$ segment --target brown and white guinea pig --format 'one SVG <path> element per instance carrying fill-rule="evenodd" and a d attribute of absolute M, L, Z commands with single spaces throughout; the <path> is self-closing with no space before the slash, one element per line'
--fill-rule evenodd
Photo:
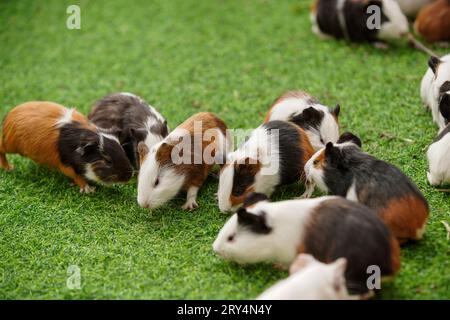
<path fill-rule="evenodd" d="M 139 169 L 137 146 L 139 142 L 144 141 L 148 148 L 149 148 L 161 141 L 167 136 L 169 131 L 166 120 L 155 108 L 147 104 L 142 98 L 130 93 L 114 93 L 104 97 L 95 103 L 88 117 L 93 123 L 99 127 L 111 130 L 115 134 L 117 135 L 130 161 L 135 168 Z"/>
<path fill-rule="evenodd" d="M 450 54 L 441 58 L 431 57 L 428 62 L 429 67 L 422 80 L 421 85 L 421 97 L 424 104 L 427 107 L 431 110 L 433 119 L 438 126 L 440 131 L 444 129 L 448 123 L 448 117 L 443 116 L 450 114 Z"/>
<path fill-rule="evenodd" d="M 336 144 L 328 143 L 325 148 L 317 152 L 308 162 L 305 167 L 307 179 L 329 194 L 343 196 L 350 200 L 357 201 L 375 210 L 401 243 L 411 240 L 418 240 L 422 238 L 429 212 L 428 203 L 416 185 L 402 172 L 395 166 L 369 155 L 361 150 L 361 142 L 359 138 L 350 133 L 344 133 Z"/>
<path fill-rule="evenodd" d="M 414 24 L 414 30 L 423 37 L 426 41 L 431 43 L 436 42 L 450 42 L 450 0 L 438 0 L 421 9 Z"/>
<path fill-rule="evenodd" d="M 95 191 L 89 186 L 88 181 L 106 184 L 121 182 L 127 182 L 132 177 L 132 168 L 117 138 L 101 131 L 94 125 L 90 123 L 86 117 L 77 111 L 52 102 L 34 101 L 18 105 L 9 112 L 4 119 L 2 137 L 0 143 L 0 166 L 6 169 L 11 169 L 6 158 L 5 153 L 18 154 L 27 157 L 38 163 L 57 169 L 70 178 L 80 187 L 80 192 L 85 193 Z"/>
<path fill-rule="evenodd" d="M 304 166 L 314 152 L 307 135 L 303 129 L 291 122 L 277 120 L 268 122 L 253 130 L 248 140 L 235 151 L 228 154 L 226 163 L 221 169 L 219 178 L 218 197 L 219 208 L 223 212 L 235 211 L 244 201 L 245 197 L 252 192 L 258 192 L 270 196 L 277 186 L 289 184 L 304 180 Z"/>
<path fill-rule="evenodd" d="M 351 297 L 348 293 L 345 283 L 345 271 L 347 262 L 345 258 L 340 258 L 333 262 L 328 264 L 321 263 L 308 254 L 300 254 L 294 261 L 290 267 L 290 276 L 278 282 L 258 296 L 257 300 L 337 300 L 350 299 Z"/>
<path fill-rule="evenodd" d="M 316 151 L 324 147 L 327 142 L 336 142 L 339 137 L 339 127 L 338 118 L 341 106 L 337 105 L 332 111 L 326 106 L 320 104 L 318 100 L 306 92 L 298 91 L 291 91 L 284 94 L 277 99 L 271 107 L 265 118 L 265 123 L 275 120 L 290 121 L 300 126 L 308 136 L 310 143 Z"/>
<path fill-rule="evenodd" d="M 328 196 L 311 199 L 291 200 L 270 203 L 263 194 L 251 194 L 241 208 L 226 223 L 219 233 L 213 245 L 214 251 L 225 259 L 242 264 L 265 262 L 272 262 L 288 267 L 300 253 L 310 254 L 323 263 L 330 263 L 339 258 L 347 258 L 347 267 L 345 274 L 347 288 L 351 294 L 363 295 L 368 293 L 366 282 L 368 276 L 367 267 L 375 265 L 379 267 L 381 276 L 385 277 L 394 275 L 400 269 L 400 251 L 398 243 L 381 219 L 369 208 L 361 204 L 335 196 Z"/>
<path fill-rule="evenodd" d="M 396 1 L 399 5 L 403 13 L 407 16 L 411 18 L 413 18 L 417 15 L 421 8 L 430 3 L 434 1 L 435 0 L 396 0 Z"/>
<path fill-rule="evenodd" d="M 398 39 L 406 35 L 409 31 L 409 27 L 407 18 L 402 12 L 398 4 L 395 0 L 315 0 L 312 9 L 311 18 L 313 26 L 312 31 L 322 38 L 334 37 L 335 38 L 343 38 L 351 41 L 360 42 L 377 42 Z M 367 21 L 374 13 L 370 11 L 371 6 L 377 6 L 380 10 L 381 15 L 379 29 L 375 28 L 371 29 L 368 26 Z"/>
<path fill-rule="evenodd" d="M 138 148 L 140 159 L 140 170 L 138 178 L 138 202 L 140 206 L 152 209 L 162 205 L 177 195 L 179 191 L 186 191 L 188 196 L 182 208 L 186 210 L 193 210 L 198 207 L 196 200 L 198 191 L 206 179 L 211 168 L 216 164 L 221 164 L 232 147 L 232 140 L 228 135 L 226 124 L 213 113 L 201 112 L 192 116 L 174 130 L 161 142 L 150 148 L 143 142 L 139 143 Z"/>

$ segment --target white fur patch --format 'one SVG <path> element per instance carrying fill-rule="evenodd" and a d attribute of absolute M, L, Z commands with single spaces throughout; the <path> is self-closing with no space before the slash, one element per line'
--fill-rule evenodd
<path fill-rule="evenodd" d="M 56 122 L 56 126 L 59 128 L 67 124 L 73 123 L 72 122 L 72 120 L 74 109 L 71 109 L 65 108 L 64 113 L 60 119 Z"/>
<path fill-rule="evenodd" d="M 382 40 L 398 39 L 406 35 L 409 31 L 409 26 L 408 21 L 406 17 L 401 10 L 399 4 L 394 0 L 383 0 L 382 7 L 383 12 L 385 16 L 390 20 L 383 23 L 378 33 L 378 38 Z"/>
<path fill-rule="evenodd" d="M 92 165 L 88 163 L 87 165 L 86 163 L 84 177 L 85 177 L 91 181 L 95 182 L 100 183 L 102 182 L 100 178 L 97 176 L 92 168 Z"/>
<path fill-rule="evenodd" d="M 428 179 L 431 185 L 437 186 L 446 183 L 450 182 L 450 133 L 447 133 L 444 137 L 430 145 L 430 146 L 427 152 L 428 166 L 429 166 Z"/>
<path fill-rule="evenodd" d="M 306 178 L 307 180 L 312 182 L 317 186 L 324 192 L 328 192 L 328 189 L 324 181 L 324 172 L 322 169 L 314 167 L 314 162 L 324 150 L 325 149 L 320 149 L 322 150 L 317 151 L 307 162 L 305 165 L 305 172 Z"/>
<path fill-rule="evenodd" d="M 347 199 L 353 201 L 357 202 L 359 201 L 358 198 L 356 191 L 356 188 L 355 183 L 354 181 L 348 190 L 346 196 Z"/>

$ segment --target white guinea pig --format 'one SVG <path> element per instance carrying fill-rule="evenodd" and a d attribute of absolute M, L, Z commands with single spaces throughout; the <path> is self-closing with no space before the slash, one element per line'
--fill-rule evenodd
<path fill-rule="evenodd" d="M 242 264 L 265 262 L 273 262 L 288 266 L 292 263 L 297 255 L 301 253 L 307 253 L 312 255 L 318 260 L 325 263 L 329 263 L 341 257 L 347 258 L 348 264 L 346 272 L 346 284 L 350 294 L 367 294 L 367 268 L 372 265 L 377 265 L 380 269 L 382 276 L 394 275 L 400 267 L 400 253 L 399 244 L 375 212 L 365 206 L 341 197 L 329 196 L 310 199 L 281 201 L 270 203 L 263 194 L 250 194 L 241 208 L 226 223 L 219 233 L 213 245 L 214 251 L 225 259 Z"/>
<path fill-rule="evenodd" d="M 427 173 L 427 177 L 430 184 L 434 186 L 445 184 L 450 182 L 450 162 L 448 160 L 450 156 L 450 125 L 447 125 L 439 134 L 433 142 L 428 149 L 427 154 L 429 169 Z M 446 122 L 450 121 L 450 113 L 445 115 Z"/>
<path fill-rule="evenodd" d="M 401 38 L 409 32 L 409 27 L 407 18 L 402 12 L 398 4 L 395 0 L 316 0 L 312 8 L 311 18 L 313 25 L 313 32 L 324 38 L 331 36 L 337 38 L 344 38 L 348 40 L 359 42 L 375 42 Z M 376 6 L 381 9 L 380 25 L 379 28 L 368 28 L 368 19 L 374 14 L 367 11 L 372 6 Z"/>
<path fill-rule="evenodd" d="M 222 160 L 231 149 L 231 139 L 227 138 L 227 128 L 224 122 L 212 113 L 202 112 L 192 116 L 175 129 L 161 142 L 149 149 L 144 142 L 139 143 L 138 148 L 140 160 L 140 169 L 138 179 L 138 202 L 140 206 L 152 209 L 160 206 L 177 195 L 178 191 L 187 191 L 187 197 L 183 209 L 192 210 L 198 207 L 196 200 L 198 191 L 206 179 L 211 168 L 216 164 L 221 164 Z"/>
<path fill-rule="evenodd" d="M 265 118 L 265 123 L 275 120 L 290 121 L 300 126 L 308 136 L 309 140 L 315 151 L 321 149 L 328 142 L 336 142 L 339 137 L 339 127 L 338 118 L 340 111 L 340 107 L 338 104 L 332 111 L 326 106 L 319 103 L 319 101 L 308 93 L 301 91 L 292 91 L 284 94 L 277 99 L 272 105 Z"/>
<path fill-rule="evenodd" d="M 339 258 L 334 262 L 329 264 L 325 264 L 318 261 L 312 256 L 308 254 L 300 254 L 293 263 L 290 268 L 290 277 L 280 281 L 268 289 L 257 298 L 257 300 L 341 300 L 350 298 L 346 288 L 344 275 L 347 262 L 345 258 Z"/>
<path fill-rule="evenodd" d="M 444 129 L 448 122 L 448 118 L 444 117 L 443 114 L 450 114 L 450 54 L 441 58 L 431 57 L 428 62 L 429 67 L 421 83 L 421 95 L 424 105 L 431 110 L 434 122 L 436 122 L 440 131 Z"/>
<path fill-rule="evenodd" d="M 434 1 L 432 0 L 396 0 L 396 1 L 399 5 L 402 11 L 405 15 L 409 17 L 414 18 L 420 10 L 421 8 L 430 3 Z"/>
<path fill-rule="evenodd" d="M 227 155 L 227 163 L 222 167 L 219 178 L 218 199 L 219 208 L 223 212 L 235 211 L 244 201 L 245 197 L 252 192 L 259 192 L 269 196 L 273 193 L 277 186 L 289 184 L 304 180 L 304 166 L 314 152 L 307 136 L 303 129 L 291 122 L 277 120 L 268 122 L 253 130 L 248 140 L 235 151 Z"/>

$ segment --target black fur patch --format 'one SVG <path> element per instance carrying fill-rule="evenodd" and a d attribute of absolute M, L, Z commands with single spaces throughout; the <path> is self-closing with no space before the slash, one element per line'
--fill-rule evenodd
<path fill-rule="evenodd" d="M 428 61 L 428 66 L 430 67 L 434 74 L 436 74 L 436 72 L 441 62 L 441 60 L 437 57 L 432 56 Z"/>
<path fill-rule="evenodd" d="M 247 212 L 245 208 L 241 207 L 237 212 L 238 220 L 238 224 L 243 227 L 247 228 L 253 232 L 259 234 L 269 234 L 271 231 L 273 229 L 267 226 L 265 217 L 267 213 L 261 212 L 258 214 L 254 214 Z"/>
<path fill-rule="evenodd" d="M 243 202 L 243 207 L 248 207 L 253 205 L 259 202 L 268 200 L 268 198 L 265 194 L 252 192 L 246 197 L 244 203 Z"/>
<path fill-rule="evenodd" d="M 157 119 L 156 115 L 152 111 L 147 103 L 138 97 L 116 93 L 107 96 L 98 101 L 93 107 L 91 112 L 88 117 L 93 123 L 102 128 L 110 129 L 111 128 L 116 128 L 121 132 L 118 136 L 121 143 L 128 157 L 135 168 L 138 168 L 139 164 L 137 150 L 138 143 L 145 140 L 148 133 L 146 125 L 148 119 Z M 163 138 L 168 135 L 168 131 L 167 122 L 155 121 L 155 124 L 149 129 L 152 134 L 159 135 Z"/>
<path fill-rule="evenodd" d="M 372 29 L 367 28 L 367 19 L 372 15 L 367 13 L 367 7 L 374 4 L 382 9 L 382 1 L 372 0 L 368 2 L 360 1 L 354 1 L 346 0 L 343 10 L 345 20 L 349 39 L 356 42 L 372 42 L 377 41 L 378 29 Z M 345 35 L 341 27 L 338 16 L 337 7 L 337 0 L 319 0 L 317 7 L 317 22 L 321 31 L 326 34 L 332 35 L 337 38 L 345 38 Z M 389 20 L 381 9 L 381 24 Z"/>
<path fill-rule="evenodd" d="M 329 152 L 327 149 L 325 155 L 324 181 L 329 190 L 330 194 L 339 195 L 345 197 L 353 182 L 355 182 L 355 187 L 359 202 L 364 204 L 371 208 L 378 210 L 384 208 L 392 198 L 401 198 L 407 195 L 413 195 L 421 200 L 426 204 L 428 203 L 418 188 L 407 176 L 396 167 L 388 163 L 362 152 L 360 147 L 350 145 L 340 148 L 331 145 Z"/>
<path fill-rule="evenodd" d="M 342 133 L 337 142 L 339 144 L 343 143 L 348 142 L 354 143 L 356 145 L 361 148 L 362 147 L 362 143 L 359 137 L 358 137 L 350 132 L 349 132 Z"/>
<path fill-rule="evenodd" d="M 72 122 L 61 127 L 58 142 L 58 150 L 60 158 L 62 164 L 73 168 L 78 175 L 85 175 L 85 168 L 86 164 L 93 164 L 93 169 L 96 175 L 103 181 L 108 183 L 119 182 L 126 182 L 131 178 L 132 170 L 130 163 L 119 144 L 112 140 L 103 137 L 103 149 L 100 149 L 100 137 L 98 133 L 84 128 L 77 122 Z"/>
<path fill-rule="evenodd" d="M 249 158 L 247 158 L 244 163 L 234 163 L 234 171 L 232 191 L 232 196 L 239 197 L 243 195 L 247 188 L 253 184 L 255 180 L 256 170 L 256 164 L 249 164 Z"/>
<path fill-rule="evenodd" d="M 289 119 L 292 123 L 293 122 L 298 125 L 305 130 L 312 129 L 317 130 L 319 129 L 321 124 L 324 117 L 324 115 L 323 111 L 315 109 L 314 107 L 308 107 L 300 114 L 294 116 Z"/>
<path fill-rule="evenodd" d="M 445 120 L 445 124 L 448 124 L 450 120 L 450 94 L 444 93 L 446 94 L 441 95 L 439 103 L 439 110 L 441 114 L 444 118 Z"/>
<path fill-rule="evenodd" d="M 374 264 L 381 268 L 381 276 L 393 274 L 391 258 L 391 236 L 389 230 L 375 212 L 363 205 L 341 198 L 326 200 L 316 207 L 307 225 L 303 241 L 304 251 L 311 254 L 317 259 L 325 263 L 329 263 L 344 256 L 347 260 L 347 266 L 345 274 L 347 288 L 351 294 L 362 294 L 368 291 L 366 283 L 368 276 L 367 267 Z"/>
<path fill-rule="evenodd" d="M 303 151 L 300 147 L 302 138 L 300 135 L 298 130 L 295 125 L 289 122 L 281 121 L 271 121 L 263 125 L 269 133 L 273 130 L 278 130 L 280 165 L 279 171 L 280 177 L 280 185 L 290 184 L 299 181 L 300 177 L 304 174 L 303 169 L 304 165 L 303 160 Z"/>

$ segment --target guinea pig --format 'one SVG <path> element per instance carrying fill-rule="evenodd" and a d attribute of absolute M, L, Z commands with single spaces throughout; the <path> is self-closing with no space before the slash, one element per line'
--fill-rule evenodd
<path fill-rule="evenodd" d="M 426 41 L 431 43 L 436 42 L 446 42 L 450 41 L 450 0 L 436 0 L 436 1 L 422 8 L 415 21 L 414 28 L 415 32 L 421 35 Z"/>
<path fill-rule="evenodd" d="M 292 264 L 290 268 L 290 275 L 287 279 L 282 280 L 275 284 L 260 295 L 256 300 L 341 300 L 350 298 L 345 283 L 345 271 L 347 262 L 345 258 L 340 258 L 329 264 L 325 264 L 318 261 L 312 256 L 308 254 L 300 254 Z"/>
<path fill-rule="evenodd" d="M 311 199 L 291 200 L 270 203 L 263 194 L 251 194 L 241 208 L 226 223 L 219 233 L 213 245 L 214 251 L 223 258 L 242 264 L 265 262 L 274 262 L 288 267 L 300 253 L 310 254 L 323 263 L 330 263 L 339 258 L 346 258 L 348 263 L 345 273 L 346 286 L 350 294 L 364 295 L 369 292 L 367 285 L 368 267 L 374 265 L 380 268 L 380 276 L 386 277 L 394 275 L 400 269 L 400 251 L 398 243 L 381 219 L 369 208 L 361 204 L 336 196 L 328 196 Z"/>
<path fill-rule="evenodd" d="M 429 210 L 427 201 L 414 183 L 402 172 L 396 167 L 365 153 L 360 149 L 361 145 L 360 139 L 350 133 L 344 133 L 336 144 L 328 143 L 325 148 L 317 152 L 308 162 L 305 167 L 307 179 L 311 181 L 323 191 L 333 195 L 343 196 L 350 200 L 357 201 L 375 210 L 401 243 L 411 240 L 418 240 L 422 238 L 424 232 Z"/>
<path fill-rule="evenodd" d="M 211 168 L 216 164 L 222 164 L 224 158 L 233 146 L 227 130 L 226 124 L 213 113 L 201 112 L 190 117 L 167 136 L 164 140 L 150 148 L 143 142 L 138 144 L 138 149 L 141 167 L 138 177 L 138 202 L 140 206 L 151 209 L 159 207 L 177 195 L 179 191 L 187 191 L 187 200 L 182 208 L 186 210 L 193 210 L 198 207 L 196 200 L 199 189 L 206 179 Z"/>
<path fill-rule="evenodd" d="M 395 1 L 399 4 L 400 8 L 405 15 L 411 18 L 415 18 L 421 8 L 430 3 L 434 1 L 435 0 L 397 0 Z"/>
<path fill-rule="evenodd" d="M 332 110 L 325 106 L 319 103 L 317 99 L 305 92 L 299 91 L 292 91 L 284 94 L 273 103 L 265 118 L 265 123 L 275 120 L 290 121 L 300 126 L 306 133 L 313 148 L 316 151 L 324 147 L 327 142 L 336 142 L 339 137 L 339 127 L 338 118 L 340 110 L 339 104 Z"/>
<path fill-rule="evenodd" d="M 5 155 L 6 153 L 17 154 L 27 157 L 38 163 L 57 169 L 70 178 L 79 186 L 81 193 L 88 193 L 94 191 L 93 187 L 89 186 L 88 181 L 108 184 L 129 181 L 132 175 L 132 168 L 117 138 L 101 131 L 96 126 L 89 122 L 87 118 L 77 111 L 52 102 L 33 101 L 16 106 L 5 117 L 3 123 L 3 134 L 0 141 L 0 167 L 7 169 L 11 169 Z"/>
<path fill-rule="evenodd" d="M 398 4 L 395 0 L 316 0 L 312 8 L 311 16 L 313 32 L 322 38 L 335 37 L 357 42 L 376 42 L 398 39 L 408 34 L 409 30 L 408 20 L 401 10 Z M 380 9 L 379 28 L 369 28 L 368 21 L 375 14 L 369 10 L 372 6 L 376 6 Z"/>
<path fill-rule="evenodd" d="M 430 184 L 434 186 L 445 184 L 450 182 L 450 163 L 448 160 L 450 156 L 450 125 L 447 125 L 438 135 L 428 149 L 427 154 L 429 169 L 427 173 L 427 178 Z M 450 119 L 450 108 L 447 108 L 444 117 L 447 123 Z"/>
<path fill-rule="evenodd" d="M 147 104 L 142 98 L 130 93 L 113 93 L 102 98 L 94 104 L 88 117 L 96 126 L 110 130 L 117 135 L 130 161 L 135 168 L 139 170 L 139 165 L 137 147 L 138 143 L 142 141 L 150 148 L 164 139 L 168 134 L 169 130 L 167 122 L 161 114 L 153 107 Z"/>
<path fill-rule="evenodd" d="M 268 197 L 272 194 L 277 186 L 289 184 L 300 181 L 305 181 L 304 166 L 314 152 L 307 135 L 303 129 L 291 122 L 277 120 L 268 122 L 253 130 L 248 140 L 235 151 L 228 154 L 226 163 L 221 169 L 219 177 L 218 198 L 219 209 L 223 212 L 235 211 L 243 202 L 246 196 L 252 192 L 265 193 Z"/>
<path fill-rule="evenodd" d="M 448 123 L 448 119 L 442 115 L 450 113 L 450 54 L 441 58 L 431 57 L 428 62 L 429 67 L 422 80 L 421 85 L 421 95 L 424 105 L 431 110 L 434 122 L 438 125 L 440 131 L 444 129 Z"/>

